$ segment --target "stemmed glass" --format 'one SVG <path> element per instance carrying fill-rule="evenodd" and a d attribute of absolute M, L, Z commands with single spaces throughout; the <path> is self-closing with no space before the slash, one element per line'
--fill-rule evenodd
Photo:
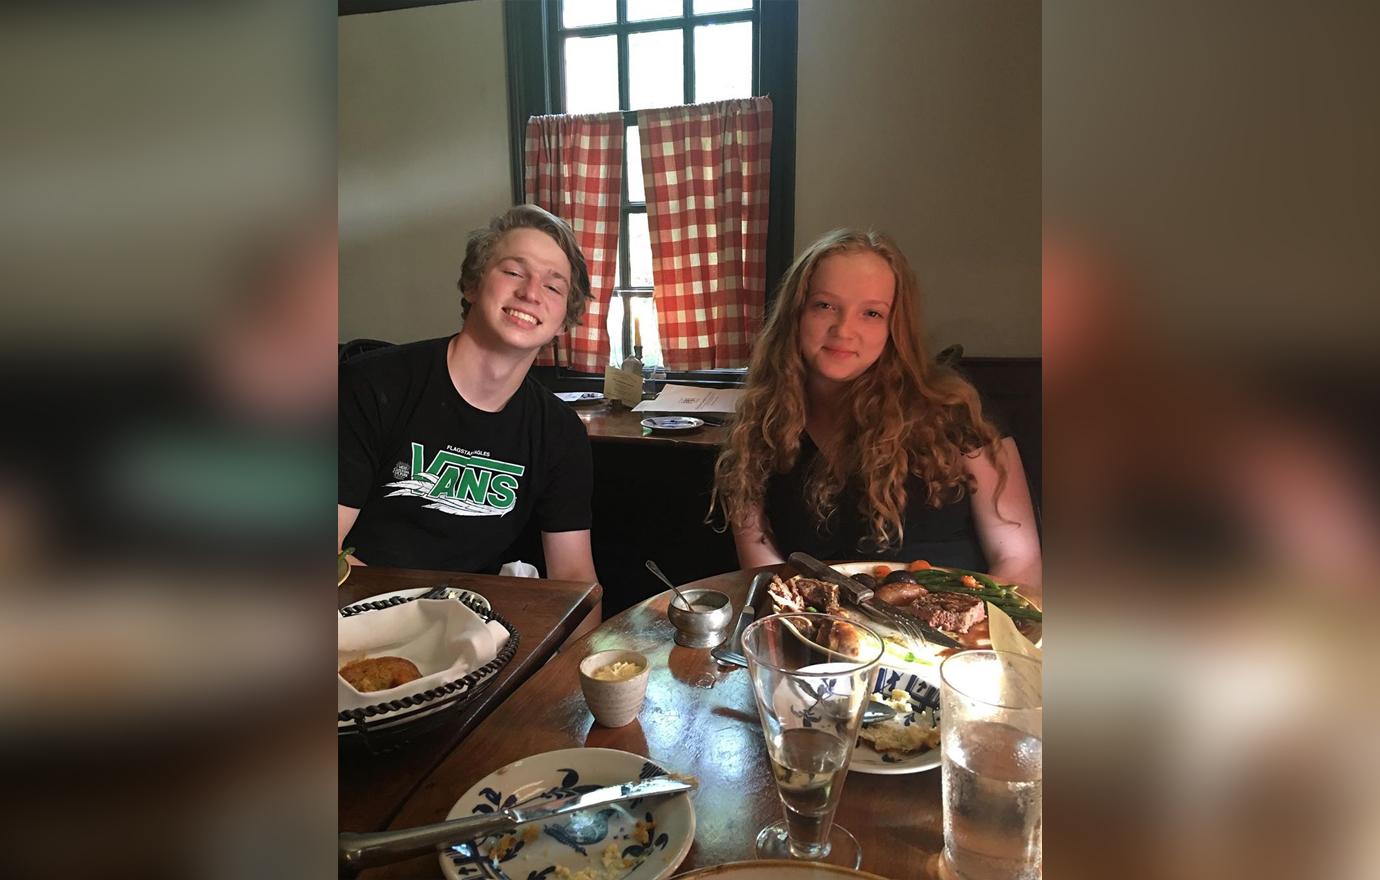
<path fill-rule="evenodd" d="M 742 638 L 775 780 L 784 809 L 784 819 L 765 826 L 757 836 L 756 853 L 759 858 L 789 858 L 829 862 L 855 868 L 861 864 L 861 849 L 851 834 L 832 822 L 883 647 L 882 639 L 866 626 L 826 614 L 794 613 L 766 617 L 747 627 Z"/>

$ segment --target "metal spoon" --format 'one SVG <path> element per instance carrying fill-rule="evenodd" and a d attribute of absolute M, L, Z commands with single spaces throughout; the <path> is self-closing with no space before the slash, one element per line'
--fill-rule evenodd
<path fill-rule="evenodd" d="M 674 591 L 675 595 L 679 598 L 686 610 L 694 610 L 691 604 L 679 590 L 662 572 L 653 560 L 646 560 L 646 566 L 650 572 L 667 586 Z"/>
<path fill-rule="evenodd" d="M 890 705 L 877 701 L 870 701 L 864 709 L 862 724 L 866 726 L 891 719 L 896 715 L 896 709 Z"/>

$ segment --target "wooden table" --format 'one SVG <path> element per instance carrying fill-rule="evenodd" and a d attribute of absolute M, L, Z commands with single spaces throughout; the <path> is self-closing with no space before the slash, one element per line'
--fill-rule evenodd
<path fill-rule="evenodd" d="M 770 771 L 762 732 L 746 669 L 719 667 L 706 650 L 689 649 L 673 645 L 673 630 L 665 616 L 669 591 L 635 605 L 575 642 L 522 685 L 433 770 L 397 813 L 393 828 L 441 821 L 459 797 L 482 777 L 517 759 L 546 751 L 581 746 L 615 748 L 648 756 L 671 769 L 697 776 L 701 787 L 694 798 L 697 823 L 696 840 L 678 871 L 753 858 L 755 836 L 762 826 L 782 816 Z M 836 820 L 856 836 L 863 849 L 862 869 L 897 880 L 923 876 L 926 859 L 942 847 L 940 776 L 938 769 L 907 776 L 848 775 Z M 637 721 L 617 730 L 595 726 L 579 690 L 577 662 L 592 651 L 623 647 L 646 653 L 653 668 L 645 703 Z M 379 868 L 360 875 L 366 878 L 436 878 L 441 872 L 434 854 Z M 740 608 L 753 571 L 739 571 L 704 579 L 689 586 L 723 590 Z"/>
<path fill-rule="evenodd" d="M 598 407 L 576 408 L 593 442 L 634 443 L 654 445 L 718 448 L 727 437 L 726 428 L 707 424 L 695 432 L 670 434 L 650 432 L 641 425 L 641 421 L 655 413 L 634 412 L 621 406 L 606 402 Z"/>
<path fill-rule="evenodd" d="M 345 585 L 338 590 L 338 608 L 384 592 L 445 583 L 474 591 L 488 598 L 495 612 L 514 624 L 519 634 L 519 648 L 508 665 L 443 728 L 430 732 L 394 753 L 380 755 L 342 753 L 339 764 L 339 831 L 375 831 L 388 827 L 403 802 L 447 754 L 497 706 L 554 654 L 587 615 L 598 607 L 603 592 L 598 584 L 551 580 L 374 567 L 354 567 Z"/>

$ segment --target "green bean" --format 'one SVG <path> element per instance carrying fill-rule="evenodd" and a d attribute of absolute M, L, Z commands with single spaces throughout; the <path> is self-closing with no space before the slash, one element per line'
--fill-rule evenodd
<path fill-rule="evenodd" d="M 1000 585 L 993 579 L 989 575 L 978 572 L 954 568 L 949 570 L 961 576 L 966 575 L 970 576 L 984 586 L 990 589 L 999 589 Z"/>
<path fill-rule="evenodd" d="M 1015 585 L 998 583 L 987 574 L 961 569 L 921 569 L 910 572 L 917 584 L 932 592 L 957 593 L 992 603 L 1012 617 L 1042 621 L 1042 613 L 1018 592 Z M 962 581 L 964 576 L 971 577 L 979 586 L 973 587 L 965 585 Z"/>

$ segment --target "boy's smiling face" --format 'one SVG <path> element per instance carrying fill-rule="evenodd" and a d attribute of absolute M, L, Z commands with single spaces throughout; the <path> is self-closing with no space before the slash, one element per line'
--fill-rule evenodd
<path fill-rule="evenodd" d="M 572 268 L 568 259 L 556 241 L 548 235 L 536 229 L 521 228 L 508 231 L 495 247 L 494 255 L 476 291 L 465 296 L 472 302 L 466 324 L 477 323 L 473 328 L 516 349 L 535 351 L 548 344 L 565 326 Z"/>

